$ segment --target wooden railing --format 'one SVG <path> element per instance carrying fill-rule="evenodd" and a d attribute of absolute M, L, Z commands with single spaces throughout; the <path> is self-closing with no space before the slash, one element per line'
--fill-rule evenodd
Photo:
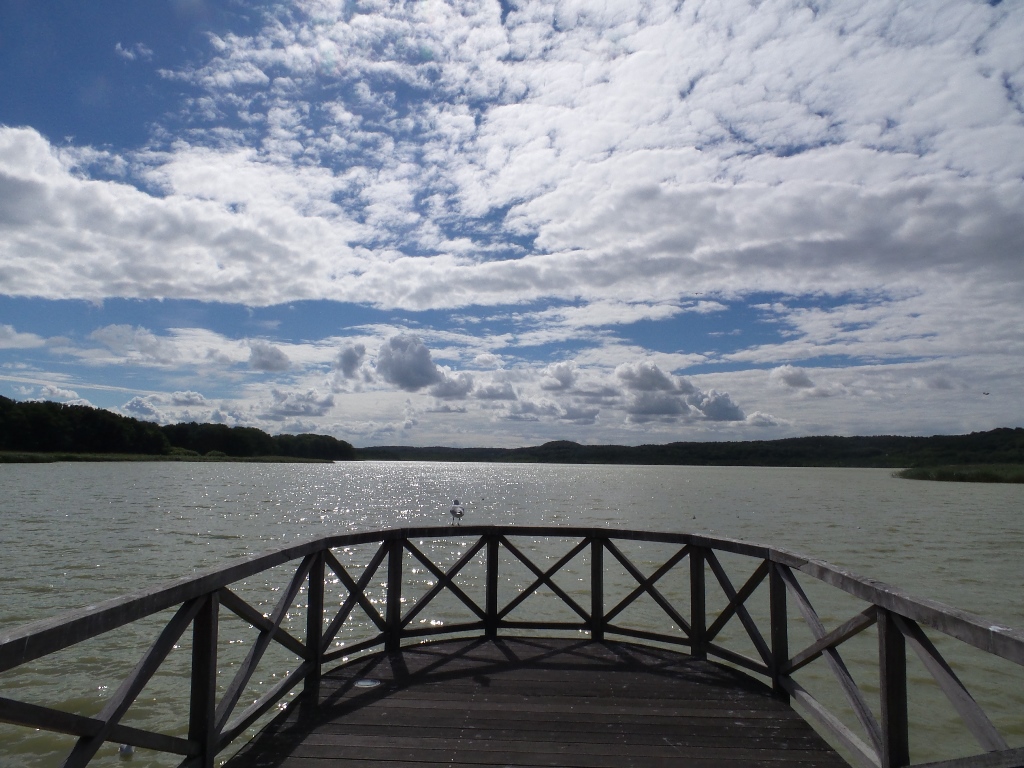
<path fill-rule="evenodd" d="M 390 650 L 434 636 L 472 633 L 491 638 L 507 633 L 577 631 L 599 641 L 612 635 L 686 648 L 697 658 L 716 658 L 763 676 L 779 696 L 792 701 L 859 764 L 886 768 L 911 764 L 906 646 L 914 651 L 980 745 L 981 755 L 926 765 L 971 768 L 1024 765 L 1024 748 L 1011 748 L 924 632 L 923 627 L 1024 667 L 1024 634 L 822 562 L 770 547 L 697 535 L 596 529 L 468 526 L 390 530 L 337 536 L 286 548 L 0 634 L 0 674 L 171 608 L 176 611 L 99 714 L 84 715 L 15 700 L 0 676 L 0 721 L 78 737 L 64 766 L 86 766 L 106 741 L 180 755 L 184 766 L 210 767 L 221 752 L 300 684 L 299 703 L 316 704 L 324 665 L 374 650 Z M 173 735 L 122 724 L 122 719 L 176 644 L 191 629 L 190 694 L 180 705 L 187 714 L 187 735 Z M 839 646 L 876 624 L 879 718 L 840 654 Z M 217 634 L 227 610 L 259 632 L 230 682 L 218 689 L 217 672 L 223 649 Z M 797 576 L 825 583 L 867 604 L 865 609 L 832 629 L 825 627 Z M 852 728 L 795 680 L 795 672 L 822 658 L 854 714 L 860 729 Z M 271 612 L 263 613 L 241 597 L 235 584 L 288 563 L 298 563 Z M 298 664 L 259 698 L 243 708 L 240 697 L 272 643 L 292 653 Z M 512 616 L 525 601 L 544 587 L 568 610 L 569 620 L 517 619 Z M 470 619 L 436 627 L 417 620 L 443 591 L 453 595 Z M 673 631 L 624 623 L 623 614 L 643 595 L 663 613 Z M 532 574 L 532 582 L 517 585 L 510 600 L 499 602 L 503 557 Z M 646 574 L 626 552 L 638 542 L 654 544 L 671 553 Z M 461 542 L 465 549 L 447 568 L 437 565 L 422 542 Z M 721 641 L 726 626 L 738 622 L 757 655 L 738 653 Z M 473 561 L 484 570 L 482 599 L 474 599 L 457 580 Z M 739 555 L 754 568 L 738 590 L 723 565 L 723 557 Z M 611 565 L 627 576 L 632 588 L 612 606 L 606 580 Z M 790 607 L 795 607 L 814 641 L 794 652 L 790 647 L 795 623 Z M 358 574 L 336 552 L 369 545 L 373 552 Z M 370 637 L 338 648 L 340 631 L 354 621 L 370 629 Z M 670 574 L 684 574 L 689 593 L 681 599 L 658 585 Z M 286 631 L 285 616 L 292 609 L 305 611 L 305 637 Z M 412 601 L 402 591 L 417 570 L 429 588 Z M 709 616 L 707 598 L 712 583 L 725 595 L 725 607 Z M 767 580 L 768 611 L 751 610 L 747 602 Z M 555 580 L 570 565 L 584 581 L 568 591 Z M 329 586 L 345 596 L 328 612 L 324 596 Z M 549 553 L 554 541 L 568 541 L 568 550 L 557 559 Z M 546 540 L 543 566 L 529 541 Z M 305 607 L 294 605 L 301 591 L 306 593 Z M 374 599 L 372 590 L 383 588 L 383 599 Z"/>

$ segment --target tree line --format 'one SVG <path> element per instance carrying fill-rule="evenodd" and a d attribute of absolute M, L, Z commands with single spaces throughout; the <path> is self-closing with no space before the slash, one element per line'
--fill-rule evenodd
<path fill-rule="evenodd" d="M 364 459 L 389 460 L 478 461 L 527 463 L 748 466 L 887 467 L 891 468 L 965 464 L 1024 464 L 1024 428 L 1000 428 L 966 435 L 939 435 L 927 437 L 890 436 L 814 436 L 761 441 L 703 442 L 677 442 L 659 445 L 622 446 L 612 445 L 584 445 L 569 441 L 554 441 L 538 446 L 509 449 L 384 446 L 357 450 L 358 457 Z"/>
<path fill-rule="evenodd" d="M 927 437 L 887 436 L 815 436 L 762 441 L 686 442 L 641 446 L 585 445 L 569 441 L 556 441 L 537 446 L 510 449 L 389 446 L 357 449 L 345 441 L 319 434 L 271 435 L 257 428 L 193 422 L 162 426 L 88 406 L 39 401 L 23 402 L 0 396 L 0 451 L 169 455 L 221 455 L 240 458 L 270 456 L 328 460 L 374 459 L 379 460 L 478 461 L 527 463 L 773 466 L 916 467 L 967 464 L 1024 464 L 1024 428 L 1002 428 L 965 435 L 939 435 Z"/>
<path fill-rule="evenodd" d="M 327 460 L 350 460 L 356 457 L 352 444 L 329 436 L 315 434 L 281 435 L 274 436 L 255 428 L 191 422 L 162 426 L 89 406 L 40 401 L 21 402 L 0 396 L 0 450 L 21 452 L 169 455 L 221 455 L 240 458 L 271 456 Z"/>

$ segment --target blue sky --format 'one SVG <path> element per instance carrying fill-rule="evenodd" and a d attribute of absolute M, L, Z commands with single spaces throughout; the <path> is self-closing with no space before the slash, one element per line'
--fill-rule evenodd
<path fill-rule="evenodd" d="M 854 0 L 559 1 L 191 0 L 62 2 L 0 1 L 0 395 L 90 404 L 162 423 L 193 420 L 332 434 L 356 444 L 526 445 L 557 439 L 604 443 L 763 439 L 812 434 L 953 434 L 1024 423 L 1024 4 L 1013 2 Z"/>

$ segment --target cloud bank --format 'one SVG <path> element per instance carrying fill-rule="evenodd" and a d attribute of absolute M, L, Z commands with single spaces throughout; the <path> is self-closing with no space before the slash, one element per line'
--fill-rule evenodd
<path fill-rule="evenodd" d="M 253 32 L 212 36 L 205 59 L 165 66 L 154 78 L 184 94 L 178 114 L 161 115 L 145 146 L 97 148 L 57 142 L 29 126 L 0 126 L 0 288 L 5 296 L 49 300 L 195 301 L 262 308 L 320 300 L 396 314 L 300 338 L 254 332 L 229 334 L 185 323 L 160 329 L 118 320 L 67 341 L 9 317 L 0 324 L 0 351 L 34 350 L 100 370 L 117 362 L 168 374 L 167 392 L 190 391 L 187 377 L 200 370 L 210 384 L 202 402 L 142 399 L 131 407 L 158 419 L 205 408 L 212 419 L 342 425 L 370 438 L 428 429 L 456 441 L 515 421 L 507 440 L 553 435 L 559 425 L 593 426 L 602 439 L 643 440 L 642 431 L 703 430 L 702 436 L 753 434 L 757 430 L 870 430 L 896 402 L 911 403 L 903 429 L 954 428 L 1000 424 L 994 405 L 971 405 L 961 421 L 951 397 L 980 380 L 1020 391 L 1011 381 L 1024 347 L 1024 46 L 1024 6 L 1018 3 L 876 0 L 644 3 L 377 3 L 369 6 L 298 0 L 265 8 Z M 144 42 L 121 42 L 110 55 L 136 68 L 154 55 Z M 5 376 L 41 382 L 45 366 L 14 361 Z M 734 337 L 714 317 L 739 314 Z"/>

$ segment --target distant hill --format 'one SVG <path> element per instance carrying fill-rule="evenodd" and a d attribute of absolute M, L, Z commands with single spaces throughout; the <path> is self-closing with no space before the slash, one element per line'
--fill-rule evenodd
<path fill-rule="evenodd" d="M 766 441 L 684 442 L 642 446 L 584 445 L 569 441 L 552 441 L 539 446 L 509 449 L 388 446 L 357 449 L 347 442 L 318 434 L 272 435 L 255 428 L 191 422 L 162 426 L 87 406 L 45 402 L 19 402 L 0 396 L 0 451 L 164 455 L 219 455 L 242 458 L 269 456 L 327 460 L 462 461 L 533 463 L 742 466 L 927 467 L 970 464 L 1024 464 L 1024 428 L 1004 428 L 964 435 L 920 437 L 888 436 L 845 437 L 831 436 L 800 437 Z"/>
<path fill-rule="evenodd" d="M 1001 428 L 967 435 L 921 437 L 887 436 L 850 437 L 828 436 L 804 437 L 765 441 L 710 442 L 677 442 L 660 445 L 623 446 L 609 445 L 583 445 L 569 441 L 553 441 L 539 446 L 510 449 L 389 446 L 357 449 L 356 454 L 359 459 L 392 460 L 517 462 L 526 463 L 745 466 L 902 467 L 966 464 L 1024 464 L 1024 429 Z"/>
<path fill-rule="evenodd" d="M 164 426 L 119 415 L 102 409 L 44 401 L 21 402 L 0 396 L 0 451 L 55 453 L 170 455 L 220 455 L 239 458 L 267 456 L 329 460 L 350 460 L 356 458 L 352 444 L 328 436 L 309 434 L 271 436 L 259 429 L 248 427 L 230 427 L 220 424 L 184 423 Z"/>

